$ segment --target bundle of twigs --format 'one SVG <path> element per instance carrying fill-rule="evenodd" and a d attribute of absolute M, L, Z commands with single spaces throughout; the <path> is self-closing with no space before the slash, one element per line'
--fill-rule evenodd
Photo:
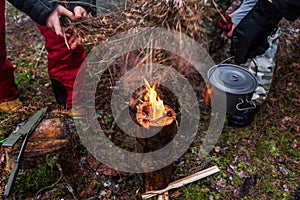
<path fill-rule="evenodd" d="M 137 16 L 141 23 L 140 25 L 149 26 L 158 26 L 181 32 L 188 35 L 201 43 L 205 41 L 204 37 L 206 37 L 210 32 L 212 21 L 211 17 L 216 14 L 216 10 L 211 6 L 211 4 L 204 0 L 184 0 L 182 6 L 172 0 L 167 1 L 165 0 L 133 0 L 133 8 L 129 11 L 128 15 Z"/>
<path fill-rule="evenodd" d="M 85 18 L 81 20 L 76 21 L 72 21 L 68 19 L 64 22 L 64 26 L 63 31 L 66 33 L 70 32 L 71 33 L 81 39 L 84 44 L 87 45 L 96 45 L 100 42 L 105 40 L 110 37 L 114 35 L 119 31 L 124 30 L 126 30 L 127 26 L 123 21 L 125 19 L 121 16 L 116 17 L 115 15 L 109 14 L 104 16 L 94 17 L 91 15 L 89 15 Z"/>
<path fill-rule="evenodd" d="M 65 31 L 71 31 L 81 38 L 85 44 L 98 44 L 102 41 L 121 31 L 128 30 L 135 27 L 157 26 L 178 31 L 188 35 L 201 43 L 207 42 L 207 36 L 210 32 L 212 21 L 211 16 L 215 15 L 216 11 L 211 4 L 204 0 L 184 0 L 183 5 L 179 5 L 173 2 L 173 0 L 168 1 L 164 0 L 131 0 L 126 3 L 126 6 L 120 7 L 119 10 L 99 16 L 95 17 L 90 16 L 80 21 L 76 21 L 76 22 L 68 20 L 65 24 Z"/>

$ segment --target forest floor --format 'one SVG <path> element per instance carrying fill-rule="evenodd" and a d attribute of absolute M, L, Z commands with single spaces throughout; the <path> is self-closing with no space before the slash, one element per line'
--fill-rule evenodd
<path fill-rule="evenodd" d="M 208 155 L 204 158 L 199 159 L 198 155 L 201 137 L 196 136 L 194 141 L 186 153 L 174 163 L 176 169 L 174 179 L 180 178 L 199 170 L 215 165 L 219 166 L 220 172 L 191 184 L 170 191 L 170 198 L 186 200 L 195 199 L 284 199 L 295 200 L 300 199 L 300 78 L 300 20 L 293 22 L 282 21 L 282 32 L 277 57 L 277 65 L 268 99 L 264 102 L 251 125 L 243 128 L 231 127 L 226 124 L 217 143 Z M 143 192 L 143 178 L 141 174 L 122 173 L 107 168 L 94 158 L 81 144 L 74 128 L 72 119 L 64 116 L 64 121 L 76 140 L 73 150 L 64 155 L 51 155 L 41 164 L 33 168 L 20 170 L 12 195 L 12 199 L 29 199 L 35 197 L 41 199 L 140 199 Z M 23 110 L 16 113 L 0 113 L 0 141 L 8 137 L 18 124 L 40 108 L 47 106 L 51 110 L 58 108 L 52 90 L 47 71 L 47 55 L 44 45 L 44 39 L 35 25 L 26 15 L 8 6 L 7 18 L 7 48 L 8 58 L 15 67 L 15 79 L 20 92 L 20 98 L 24 104 Z M 0 199 L 2 197 L 9 174 L 4 168 L 6 162 L 4 150 L 0 145 Z M 205 130 L 209 123 L 209 113 L 204 113 L 199 125 Z M 111 123 L 111 116 L 103 112 L 101 116 L 102 123 Z M 59 178 L 63 174 L 63 179 L 53 185 Z M 58 169 L 58 163 L 61 167 L 63 172 Z"/>

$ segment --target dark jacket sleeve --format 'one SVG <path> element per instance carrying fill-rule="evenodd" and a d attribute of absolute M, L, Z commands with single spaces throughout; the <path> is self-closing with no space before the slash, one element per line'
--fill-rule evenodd
<path fill-rule="evenodd" d="M 57 6 L 59 4 L 56 2 L 51 2 L 47 0 L 7 0 L 18 9 L 24 12 L 30 16 L 32 20 L 40 24 L 41 25 L 46 25 L 47 18 L 49 17 L 49 16 Z"/>
<path fill-rule="evenodd" d="M 46 22 L 49 16 L 55 9 L 59 4 L 58 2 L 49 0 L 8 0 L 10 3 L 18 9 L 24 12 L 30 16 L 32 20 L 40 24 L 41 25 L 46 25 Z M 74 7 L 77 6 L 81 6 L 89 11 L 93 8 L 94 0 L 78 0 L 72 1 L 70 0 L 70 3 L 64 4 L 62 5 L 66 7 L 71 11 L 73 11 Z"/>
<path fill-rule="evenodd" d="M 96 4 L 95 1 L 96 0 L 76 0 L 74 1 L 70 0 L 70 2 L 68 2 L 67 8 L 73 12 L 75 7 L 78 6 L 80 6 L 84 8 L 89 12 L 94 8 Z"/>
<path fill-rule="evenodd" d="M 273 0 L 273 2 L 283 17 L 290 21 L 293 21 L 297 19 L 300 15 L 300 0 Z"/>

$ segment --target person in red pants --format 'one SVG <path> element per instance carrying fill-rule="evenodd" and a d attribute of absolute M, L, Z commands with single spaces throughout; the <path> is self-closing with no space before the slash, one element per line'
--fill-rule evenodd
<path fill-rule="evenodd" d="M 48 53 L 48 71 L 49 75 L 52 85 L 56 100 L 60 104 L 64 105 L 68 109 L 72 107 L 72 100 L 73 88 L 76 76 L 81 65 L 86 57 L 86 53 L 83 46 L 79 45 L 74 48 L 69 50 L 65 42 L 63 37 L 58 37 L 55 32 L 50 29 L 46 26 L 37 25 L 40 31 L 45 39 L 45 47 Z"/>
<path fill-rule="evenodd" d="M 10 2 L 16 7 L 28 14 L 34 21 L 38 23 L 38 27 L 45 38 L 45 46 L 48 53 L 48 68 L 49 76 L 51 80 L 57 102 L 64 105 L 67 108 L 71 108 L 73 88 L 76 76 L 80 67 L 86 56 L 83 46 L 77 40 L 70 36 L 69 40 L 71 50 L 66 46 L 65 41 L 62 35 L 59 18 L 62 14 L 72 19 L 80 18 L 86 16 L 88 11 L 87 4 L 76 4 L 72 6 L 74 13 L 71 12 L 57 3 L 51 3 L 47 1 L 37 1 L 33 3 L 28 0 L 20 1 L 15 1 L 11 0 Z M 18 91 L 14 80 L 13 67 L 9 62 L 6 57 L 7 56 L 5 42 L 5 1 L 0 1 L 0 83 L 0 110 L 5 112 L 10 111 L 15 111 L 22 107 L 22 103 L 18 98 Z"/>

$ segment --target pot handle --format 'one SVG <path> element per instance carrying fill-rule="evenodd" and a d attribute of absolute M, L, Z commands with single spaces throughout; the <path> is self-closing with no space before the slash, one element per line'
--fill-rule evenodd
<path fill-rule="evenodd" d="M 253 59 L 255 58 L 251 58 L 251 60 L 254 64 L 255 68 L 255 76 L 257 77 L 258 70 L 258 66 L 255 60 Z M 230 60 L 234 59 L 235 56 L 230 56 L 232 57 L 227 58 L 221 62 L 220 61 L 219 65 L 222 64 L 223 64 Z"/>
<path fill-rule="evenodd" d="M 218 64 L 223 64 L 230 60 L 231 60 L 235 57 L 234 56 L 230 56 L 232 57 L 227 58 Z"/>
<path fill-rule="evenodd" d="M 254 102 L 250 101 L 249 102 L 247 98 L 246 101 L 249 105 L 253 105 L 252 106 L 243 108 L 239 108 L 239 106 L 245 103 L 243 99 L 241 98 L 240 97 L 240 101 L 237 105 L 236 103 L 236 109 L 239 111 L 243 111 L 249 109 L 255 109 L 256 108 L 256 104 Z"/>

